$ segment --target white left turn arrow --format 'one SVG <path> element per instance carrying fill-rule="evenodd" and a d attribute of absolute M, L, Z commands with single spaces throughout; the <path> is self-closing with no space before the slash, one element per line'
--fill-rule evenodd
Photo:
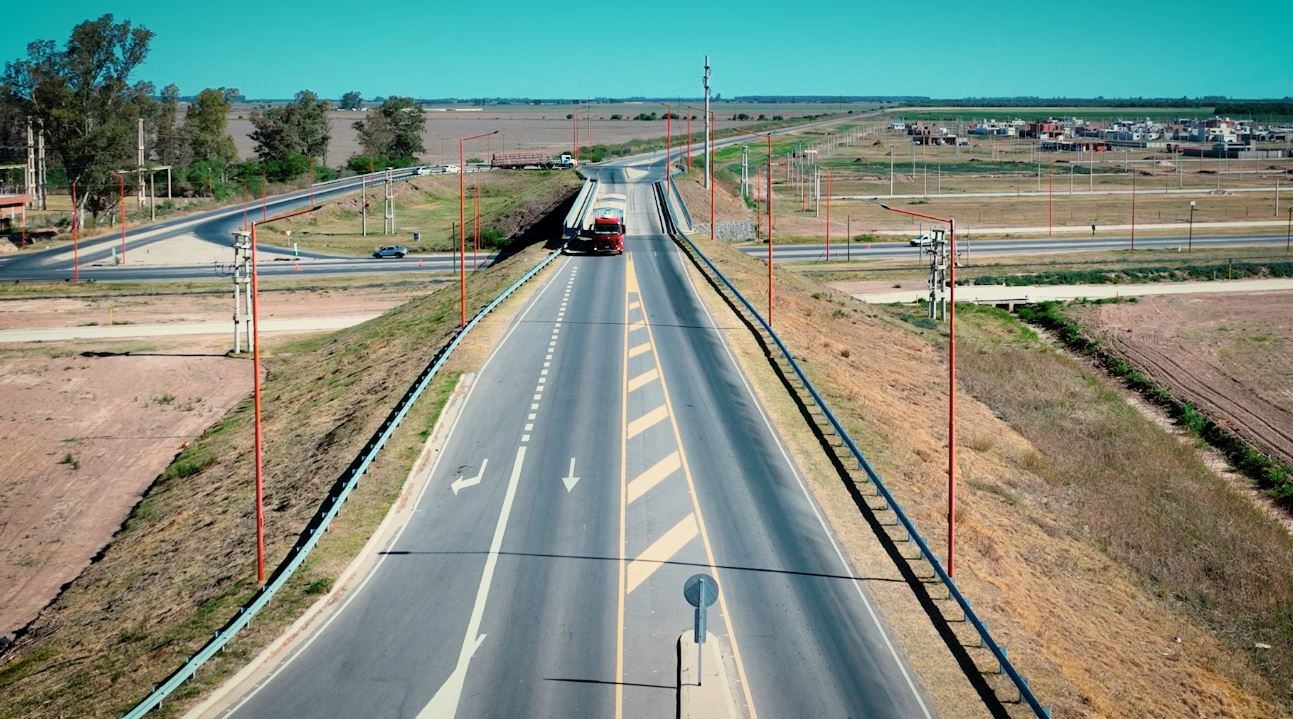
<path fill-rule="evenodd" d="M 567 476 L 563 477 L 562 480 L 568 493 L 573 490 L 573 488 L 581 478 L 574 475 L 576 458 L 572 457 L 570 460 L 570 464 Z"/>
<path fill-rule="evenodd" d="M 475 486 L 480 484 L 482 480 L 488 460 L 483 460 L 479 472 L 473 477 L 467 478 L 460 476 L 451 483 L 451 490 L 455 496 L 464 488 Z"/>

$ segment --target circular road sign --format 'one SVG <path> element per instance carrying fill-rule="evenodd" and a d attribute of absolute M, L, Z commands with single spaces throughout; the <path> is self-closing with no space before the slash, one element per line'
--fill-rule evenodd
<path fill-rule="evenodd" d="M 698 573 L 687 579 L 684 585 L 683 592 L 686 601 L 695 608 L 712 606 L 717 599 L 719 592 L 718 584 L 712 576 L 704 573 Z"/>

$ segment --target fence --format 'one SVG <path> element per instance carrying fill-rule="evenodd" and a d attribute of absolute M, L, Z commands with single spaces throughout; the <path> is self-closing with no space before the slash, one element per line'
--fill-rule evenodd
<path fill-rule="evenodd" d="M 677 230 L 669 209 L 664 212 L 668 232 L 689 254 L 702 272 L 707 272 L 711 280 L 722 283 L 732 297 L 742 305 L 747 316 L 757 323 L 766 339 L 770 339 L 832 429 L 842 441 L 851 455 L 901 524 L 910 538 L 919 548 L 922 556 L 932 567 L 937 577 L 963 612 L 966 619 L 976 630 L 982 643 L 996 658 L 1003 673 L 1008 676 L 1018 690 L 1022 702 L 1028 705 L 1037 717 L 1050 717 L 1050 710 L 1043 706 L 1031 690 L 1027 680 L 1008 659 L 1007 652 L 991 635 L 985 622 L 976 615 L 969 600 L 964 596 L 908 516 L 809 379 L 785 344 L 756 309 L 687 236 Z M 666 189 L 659 183 L 656 187 L 658 197 L 663 207 L 669 208 Z"/>

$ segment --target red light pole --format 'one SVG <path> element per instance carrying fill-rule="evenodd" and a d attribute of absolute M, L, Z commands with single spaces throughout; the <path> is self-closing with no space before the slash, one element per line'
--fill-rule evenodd
<path fill-rule="evenodd" d="M 257 566 L 257 582 L 263 586 L 265 581 L 264 510 L 263 503 L 264 483 L 263 460 L 263 438 L 261 414 L 258 295 L 257 249 L 256 228 L 259 223 L 252 222 L 250 226 L 251 266 L 251 285 L 253 380 L 255 479 Z M 273 221 L 281 220 L 315 211 L 319 206 L 312 207 L 276 216 Z"/>
<path fill-rule="evenodd" d="M 711 176 L 708 180 L 710 192 L 710 237 L 711 243 L 715 240 L 716 222 L 715 184 L 711 171 Z M 706 160 L 709 167 L 713 167 L 712 138 L 707 134 L 706 141 Z M 710 127 L 714 127 L 714 113 L 710 110 Z"/>
<path fill-rule="evenodd" d="M 572 155 L 576 162 L 579 158 L 578 125 L 577 116 L 577 106 L 571 111 L 572 127 Z"/>
<path fill-rule="evenodd" d="M 688 111 L 686 137 L 687 135 L 686 148 L 686 171 L 690 173 L 691 167 L 691 153 L 692 135 L 691 131 L 692 109 L 687 105 Z"/>
<path fill-rule="evenodd" d="M 464 175 L 465 171 L 464 156 L 464 146 L 466 141 L 498 134 L 497 130 L 466 137 L 459 139 L 459 161 L 460 216 L 459 227 L 460 240 L 459 253 L 460 288 L 460 328 L 465 328 L 466 320 L 465 261 L 465 188 Z"/>
<path fill-rule="evenodd" d="M 124 173 L 112 173 L 118 175 L 119 183 L 120 201 L 119 199 L 121 229 L 120 233 L 121 239 L 121 263 L 125 265 L 126 257 L 126 210 L 124 190 Z"/>
<path fill-rule="evenodd" d="M 474 207 L 474 221 L 473 264 L 473 271 L 478 269 L 477 253 L 479 249 L 480 241 L 480 193 L 479 180 L 477 179 L 475 184 L 473 201 Z"/>
<path fill-rule="evenodd" d="M 73 252 L 73 283 L 79 283 L 79 264 L 78 249 L 79 227 L 79 213 L 77 195 L 76 189 L 77 185 L 77 180 L 73 179 L 71 186 L 72 212 L 72 221 L 71 226 L 72 230 Z"/>
<path fill-rule="evenodd" d="M 949 576 L 954 576 L 955 527 L 955 496 L 956 396 L 955 301 L 955 290 L 956 244 L 954 219 L 939 217 L 881 204 L 881 208 L 893 212 L 944 223 L 949 226 L 950 259 L 949 268 L 949 320 L 948 429 L 948 511 L 947 572 Z"/>
<path fill-rule="evenodd" d="M 825 211 L 826 233 L 826 251 L 825 256 L 828 263 L 830 259 L 830 251 L 831 227 L 830 223 L 831 183 L 831 177 L 828 173 L 826 176 L 826 200 Z"/>
<path fill-rule="evenodd" d="M 768 273 L 768 323 L 770 327 L 773 323 L 774 292 L 773 281 L 774 264 L 773 231 L 772 168 L 772 132 L 755 132 L 736 127 L 736 131 L 740 134 L 765 137 L 767 145 L 766 201 L 767 205 L 767 227 L 768 251 L 767 255 Z"/>
<path fill-rule="evenodd" d="M 665 114 L 666 126 L 666 153 L 665 172 L 667 180 L 671 173 L 670 169 L 671 157 L 671 103 L 664 103 L 666 110 Z"/>

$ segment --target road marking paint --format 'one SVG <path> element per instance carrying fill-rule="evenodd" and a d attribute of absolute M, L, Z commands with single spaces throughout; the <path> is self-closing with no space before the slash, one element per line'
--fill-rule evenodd
<path fill-rule="evenodd" d="M 460 476 L 453 481 L 450 485 L 452 491 L 455 496 L 464 488 L 475 486 L 481 483 L 487 465 L 488 459 L 483 459 L 479 470 L 475 476 L 468 478 Z"/>
<path fill-rule="evenodd" d="M 543 364 L 544 369 L 545 368 L 549 368 L 551 364 L 550 360 L 545 360 Z"/>
<path fill-rule="evenodd" d="M 529 421 L 533 421 L 537 418 L 537 414 L 532 412 L 532 413 L 528 414 L 527 418 Z"/>
<path fill-rule="evenodd" d="M 645 320 L 638 320 L 633 322 L 628 325 L 628 331 L 631 332 L 635 330 L 646 328 L 646 324 Z"/>
<path fill-rule="evenodd" d="M 546 383 L 546 377 L 541 376 L 538 380 L 538 382 L 540 386 Z M 542 388 L 543 387 L 538 388 L 541 390 Z"/>
<path fill-rule="evenodd" d="M 537 401 L 541 400 L 541 394 L 537 393 L 533 396 L 533 400 Z"/>
<path fill-rule="evenodd" d="M 619 506 L 619 525 L 617 570 L 616 647 L 614 692 L 615 700 L 614 719 L 623 719 L 624 634 L 625 630 L 625 582 L 626 514 L 627 452 L 627 435 L 621 436 Z M 629 336 L 626 328 L 623 339 L 621 402 L 621 427 L 627 428 L 627 384 Z M 637 289 L 632 259 L 629 255 L 625 260 L 626 301 L 629 293 Z M 627 304 L 623 315 L 626 325 L 628 320 Z"/>
<path fill-rule="evenodd" d="M 675 445 L 681 457 L 682 469 L 695 513 L 696 520 L 709 567 L 716 581 L 721 582 L 713 550 L 704 521 L 693 477 L 688 463 L 680 429 L 672 409 L 672 404 L 665 374 L 661 369 L 660 379 L 664 400 L 674 437 Z M 720 594 L 718 603 L 731 645 L 743 694 L 751 719 L 757 719 L 757 711 L 739 646 L 733 618 L 725 595 Z M 658 351 L 654 342 L 653 330 L 647 326 L 647 335 L 656 368 L 662 368 Z"/>
<path fill-rule="evenodd" d="M 632 438 L 663 420 L 669 415 L 665 405 L 661 405 L 629 423 L 626 429 L 626 434 L 627 438 Z"/>
<path fill-rule="evenodd" d="M 544 376 L 548 375 L 549 371 L 548 369 L 542 369 L 541 372 L 541 377 Z"/>
<path fill-rule="evenodd" d="M 575 457 L 571 457 L 567 476 L 563 477 L 562 481 L 568 493 L 572 491 L 574 486 L 578 483 L 581 478 L 574 475 L 576 459 Z"/>
<path fill-rule="evenodd" d="M 816 500 L 811 493 L 781 438 L 774 428 L 729 346 L 725 335 L 718 328 L 718 324 L 705 302 L 701 299 L 700 304 L 709 320 L 710 327 L 715 330 L 731 366 L 742 383 L 751 402 L 759 414 L 769 434 L 776 444 L 786 466 L 795 478 L 814 515 L 835 552 L 845 573 L 853 576 L 855 570 L 846 558 L 833 533 L 826 521 Z M 857 593 L 912 693 L 926 718 L 933 717 L 909 672 L 906 664 L 900 657 L 890 638 L 889 633 L 878 617 L 860 581 L 855 578 L 851 581 Z M 693 293 L 699 301 L 699 292 L 689 272 L 683 272 Z"/>
<path fill-rule="evenodd" d="M 531 410 L 538 410 L 540 405 L 537 403 L 533 403 L 529 406 Z"/>
<path fill-rule="evenodd" d="M 650 350 L 650 344 L 644 343 L 636 346 L 630 349 L 627 356 L 630 358 L 635 357 Z"/>
<path fill-rule="evenodd" d="M 631 392 L 641 387 L 654 381 L 658 378 L 658 370 L 654 367 L 638 375 L 631 379 L 628 384 L 628 390 Z"/>
<path fill-rule="evenodd" d="M 524 443 L 528 443 L 530 440 L 530 435 L 528 434 L 523 434 L 521 437 L 521 442 Z"/>
<path fill-rule="evenodd" d="M 699 534 L 695 513 L 690 513 L 661 536 L 639 555 L 629 563 L 627 570 L 627 592 L 631 593 L 664 564 L 671 559 Z"/>
<path fill-rule="evenodd" d="M 627 502 L 632 503 L 644 495 L 667 477 L 681 467 L 681 460 L 679 454 L 676 450 L 633 479 L 628 485 Z"/>
<path fill-rule="evenodd" d="M 631 302 L 627 305 L 627 309 L 632 310 L 637 309 L 641 306 L 639 302 L 635 300 Z"/>
<path fill-rule="evenodd" d="M 511 510 L 513 505 L 526 452 L 526 446 L 519 446 L 517 452 L 472 610 L 456 667 L 428 704 L 418 714 L 418 719 L 445 719 L 454 717 L 458 709 L 470 661 L 486 636 L 479 632 Z"/>

